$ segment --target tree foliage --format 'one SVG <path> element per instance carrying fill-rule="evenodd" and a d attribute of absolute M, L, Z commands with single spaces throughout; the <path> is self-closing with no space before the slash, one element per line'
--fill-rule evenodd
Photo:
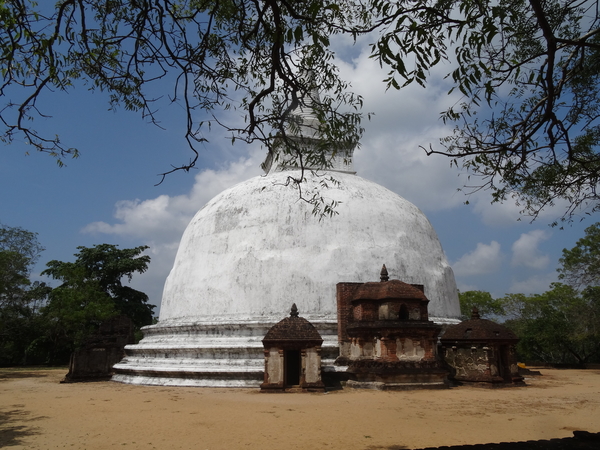
<path fill-rule="evenodd" d="M 574 363 L 581 364 L 600 361 L 600 288 L 589 288 L 580 293 L 570 286 L 559 283 L 553 283 L 550 290 L 544 293 L 527 296 L 521 294 L 507 296 L 503 301 L 510 305 L 513 315 L 505 324 L 516 332 L 520 339 L 517 350 L 523 359 L 552 363 Z"/>
<path fill-rule="evenodd" d="M 35 362 L 29 346 L 43 328 L 40 317 L 40 309 L 44 304 L 50 289 L 45 283 L 31 282 L 30 277 L 31 270 L 43 249 L 37 238 L 37 234 L 18 227 L 12 227 L 0 225 L 0 365 L 19 364 Z"/>
<path fill-rule="evenodd" d="M 96 331 L 102 322 L 117 314 L 114 303 L 110 295 L 102 289 L 98 280 L 90 278 L 83 267 L 70 263 L 64 263 L 65 267 L 60 267 L 55 273 L 64 283 L 51 291 L 47 305 L 43 308 L 44 332 L 35 342 L 33 347 L 43 348 L 47 356 L 47 362 L 51 364 L 68 362 L 68 359 L 73 351 L 83 345 L 91 334 Z"/>
<path fill-rule="evenodd" d="M 443 150 L 431 147 L 427 152 L 447 155 L 481 179 L 474 185 L 492 189 L 494 199 L 500 201 L 516 195 L 525 211 L 535 214 L 558 199 L 568 200 L 567 215 L 582 207 L 600 208 L 596 188 L 599 178 L 600 158 L 598 151 L 600 132 L 599 111 L 600 37 L 598 2 L 593 0 L 522 0 L 480 1 L 464 0 L 435 2 L 374 0 L 374 6 L 378 16 L 376 24 L 383 32 L 373 49 L 374 56 L 392 68 L 387 80 L 389 86 L 398 88 L 413 81 L 424 85 L 430 68 L 453 55 L 457 67 L 448 74 L 454 89 L 464 94 L 464 101 L 444 112 L 442 116 L 447 123 L 455 123 L 454 133 L 442 140 Z"/>
<path fill-rule="evenodd" d="M 515 195 L 525 211 L 534 215 L 557 200 L 567 200 L 567 217 L 581 207 L 600 208 L 598 198 L 600 125 L 598 121 L 600 41 L 598 0 L 370 0 L 362 1 L 308 0 L 303 2 L 238 0 L 213 1 L 201 0 L 58 0 L 53 7 L 26 0 L 10 0 L 0 4 L 0 21 L 4 27 L 0 40 L 1 95 L 7 100 L 0 112 L 5 142 L 20 137 L 37 149 L 55 155 L 59 162 L 78 151 L 63 144 L 58 137 L 37 134 L 30 120 L 45 116 L 38 99 L 52 91 L 68 91 L 78 86 L 107 92 L 112 109 L 119 106 L 141 112 L 144 117 L 156 122 L 156 99 L 166 94 L 187 111 L 186 137 L 192 149 L 204 139 L 203 128 L 214 122 L 225 126 L 234 139 L 259 140 L 271 149 L 276 139 L 286 138 L 290 124 L 289 113 L 298 106 L 315 108 L 324 147 L 343 148 L 357 140 L 361 133 L 359 108 L 363 100 L 352 94 L 336 70 L 331 35 L 371 36 L 373 57 L 390 70 L 385 80 L 389 88 L 399 89 L 413 82 L 426 86 L 430 69 L 449 60 L 448 81 L 450 90 L 462 93 L 463 101 L 442 113 L 443 120 L 456 126 L 453 133 L 426 151 L 446 155 L 476 176 L 475 188 L 490 188 L 497 202 Z M 224 122 L 220 111 L 236 109 L 246 122 L 239 126 L 237 120 Z M 195 165 L 197 154 L 173 170 L 188 169 Z M 284 148 L 293 153 L 301 150 L 292 138 Z M 323 159 L 323 149 L 318 149 L 307 158 Z M 318 86 L 322 96 L 314 95 Z"/>
<path fill-rule="evenodd" d="M 100 244 L 90 248 L 86 247 L 78 247 L 79 252 L 75 254 L 76 258 L 75 262 L 65 262 L 53 260 L 47 263 L 47 268 L 43 273 L 63 282 L 58 288 L 54 289 L 51 295 L 48 310 L 52 310 L 54 303 L 59 304 L 58 309 L 63 310 L 61 303 L 71 305 L 70 310 L 75 313 L 83 312 L 87 310 L 98 312 L 98 320 L 105 320 L 107 312 L 127 315 L 137 327 L 152 324 L 154 305 L 149 304 L 147 295 L 128 286 L 123 284 L 123 277 L 130 281 L 135 273 L 145 273 L 151 258 L 143 253 L 148 247 L 142 246 L 129 249 L 119 249 L 116 245 Z M 111 308 L 106 307 L 105 304 L 110 304 Z"/>
<path fill-rule="evenodd" d="M 480 316 L 480 317 L 488 319 L 496 317 L 500 317 L 504 315 L 504 310 L 502 302 L 498 299 L 494 299 L 489 292 L 476 290 L 472 291 L 459 292 L 459 298 L 461 313 L 461 319 L 466 320 L 470 319 L 473 308 L 476 307 Z"/>
<path fill-rule="evenodd" d="M 21 296 L 25 289 L 30 283 L 27 276 L 28 264 L 28 259 L 23 255 L 17 252 L 0 250 L 0 306 L 10 303 Z"/>
<path fill-rule="evenodd" d="M 222 123 L 234 139 L 259 140 L 271 147 L 275 136 L 286 137 L 288 113 L 303 102 L 309 102 L 321 120 L 320 132 L 329 143 L 357 142 L 358 114 L 345 114 L 338 110 L 339 104 L 359 105 L 361 100 L 349 92 L 332 62 L 333 54 L 329 48 L 331 35 L 340 32 L 340 25 L 351 23 L 358 11 L 352 4 L 315 0 L 301 2 L 238 0 L 213 1 L 201 0 L 58 0 L 53 8 L 25 0 L 14 0 L 1 3 L 0 17 L 4 30 L 0 42 L 2 77 L 1 94 L 15 94 L 19 100 L 8 100 L 0 115 L 5 127 L 4 139 L 9 142 L 19 135 L 35 148 L 56 156 L 60 162 L 69 154 L 76 156 L 77 150 L 63 145 L 59 138 L 42 136 L 32 128 L 30 120 L 45 115 L 37 106 L 40 96 L 54 90 L 67 91 L 83 83 L 89 89 L 108 92 L 111 106 L 140 111 L 144 117 L 156 122 L 155 97 L 148 93 L 149 85 L 170 86 L 170 100 L 182 105 L 187 113 L 186 137 L 194 153 L 196 143 L 204 141 L 203 128 L 213 121 L 219 121 L 218 112 L 237 108 L 246 119 L 243 126 Z M 216 113 L 210 121 L 196 119 L 197 112 Z M 194 166 L 198 153 L 190 161 L 174 169 L 188 169 Z M 322 100 L 314 95 L 316 86 L 329 94 Z"/>
<path fill-rule="evenodd" d="M 585 229 L 585 236 L 577 241 L 576 245 L 571 250 L 563 249 L 563 255 L 560 261 L 561 266 L 558 270 L 559 274 L 559 278 L 564 280 L 569 284 L 578 288 L 591 285 L 596 286 L 600 285 L 600 224 L 597 223 Z"/>
<path fill-rule="evenodd" d="M 20 227 L 10 227 L 0 224 L 0 251 L 12 252 L 21 255 L 26 265 L 25 273 L 29 273 L 31 269 L 37 262 L 40 255 L 45 249 L 39 242 L 37 238 L 38 234 L 24 229 Z"/>
<path fill-rule="evenodd" d="M 125 314 L 139 327 L 153 323 L 153 305 L 148 304 L 147 295 L 124 284 L 125 279 L 130 281 L 134 274 L 146 272 L 151 257 L 142 254 L 148 248 L 144 246 L 128 249 L 120 249 L 116 246 L 107 244 L 97 245 L 91 248 L 79 247 L 75 262 L 50 261 L 44 273 L 62 282 L 54 290 L 44 283 L 30 281 L 31 266 L 43 248 L 39 244 L 36 234 L 17 228 L 5 227 L 0 230 L 0 244 L 18 251 L 0 249 L 0 365 L 43 364 L 65 364 L 74 350 L 84 344 L 89 336 L 107 319 L 118 314 Z"/>

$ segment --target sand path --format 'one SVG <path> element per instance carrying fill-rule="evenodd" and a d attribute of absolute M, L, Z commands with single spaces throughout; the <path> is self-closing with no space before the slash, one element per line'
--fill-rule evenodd
<path fill-rule="evenodd" d="M 375 391 L 338 391 L 325 394 L 261 394 L 257 390 L 159 387 L 125 385 L 111 382 L 58 384 L 66 370 L 20 370 L 0 369 L 0 447 L 14 449 L 45 449 L 68 448 L 95 450 L 115 447 L 133 449 L 298 449 L 389 450 L 433 446 L 570 437 L 575 429 L 600 432 L 600 370 L 542 370 L 543 375 L 526 379 L 528 387 L 493 390 L 467 387 L 438 391 L 385 392 Z"/>

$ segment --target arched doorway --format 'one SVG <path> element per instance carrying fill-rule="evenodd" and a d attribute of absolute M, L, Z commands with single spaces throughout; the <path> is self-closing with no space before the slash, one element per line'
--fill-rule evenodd
<path fill-rule="evenodd" d="M 285 372 L 285 386 L 288 387 L 296 386 L 300 385 L 301 373 L 301 350 L 285 350 L 284 356 Z"/>

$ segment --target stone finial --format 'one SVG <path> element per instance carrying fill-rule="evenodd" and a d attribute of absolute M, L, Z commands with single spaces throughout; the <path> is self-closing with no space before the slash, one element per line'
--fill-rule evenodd
<path fill-rule="evenodd" d="M 474 306 L 472 310 L 472 313 L 471 320 L 476 319 L 480 319 L 480 314 L 479 316 L 478 308 Z"/>
<path fill-rule="evenodd" d="M 299 315 L 298 309 L 295 303 L 292 306 L 290 314 L 290 317 L 298 317 Z"/>
<path fill-rule="evenodd" d="M 387 270 L 385 265 L 384 263 L 380 273 L 380 281 L 383 282 L 389 281 L 388 271 Z"/>

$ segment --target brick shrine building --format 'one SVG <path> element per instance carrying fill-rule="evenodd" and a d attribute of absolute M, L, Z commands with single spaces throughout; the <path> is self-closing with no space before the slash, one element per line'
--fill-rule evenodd
<path fill-rule="evenodd" d="M 322 392 L 326 389 L 321 378 L 321 348 L 323 340 L 316 328 L 307 320 L 299 316 L 298 310 L 294 302 L 291 309 L 290 316 L 285 318 L 273 326 L 267 333 L 262 341 L 264 348 L 264 359 L 265 363 L 264 376 L 264 381 L 260 386 L 262 392 L 283 392 L 298 389 L 309 392 Z"/>
<path fill-rule="evenodd" d="M 448 372 L 437 354 L 437 340 L 442 328 L 428 319 L 428 300 L 424 293 L 423 285 L 410 284 L 397 280 L 389 280 L 385 264 L 381 270 L 381 282 L 353 283 L 343 282 L 337 284 L 338 332 L 340 356 L 335 363 L 348 366 L 346 373 L 349 378 L 345 385 L 349 387 L 384 389 L 404 389 L 445 388 Z"/>
<path fill-rule="evenodd" d="M 489 387 L 511 384 L 523 385 L 523 378 L 518 371 L 515 347 L 519 340 L 517 336 L 506 327 L 489 320 L 479 318 L 478 308 L 474 307 L 471 319 L 448 327 L 441 339 L 442 350 L 445 361 L 451 368 L 451 378 L 459 382 L 480 383 Z"/>

